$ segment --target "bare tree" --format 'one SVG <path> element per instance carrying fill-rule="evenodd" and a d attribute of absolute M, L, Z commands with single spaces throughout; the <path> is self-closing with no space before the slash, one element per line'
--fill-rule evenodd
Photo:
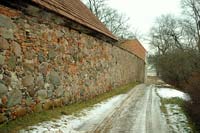
<path fill-rule="evenodd" d="M 106 2 L 108 1 L 106 0 L 84 0 L 84 1 L 90 10 L 98 17 L 100 21 L 104 23 L 109 30 L 114 34 L 120 38 L 136 38 L 136 31 L 134 34 L 131 30 L 130 31 L 131 27 L 128 23 L 129 19 L 126 15 L 120 13 L 116 10 L 107 6 Z"/>
<path fill-rule="evenodd" d="M 104 16 L 104 13 L 103 13 L 106 6 L 105 2 L 108 0 L 86 0 L 86 4 L 91 11 L 101 20 L 103 20 Z"/>
<path fill-rule="evenodd" d="M 184 13 L 186 17 L 185 20 L 190 22 L 186 24 L 188 24 L 188 27 L 193 27 L 193 31 L 196 42 L 197 47 L 200 53 L 200 1 L 198 0 L 182 0 L 181 2 L 183 10 Z"/>
<path fill-rule="evenodd" d="M 150 61 L 154 66 L 159 75 L 164 81 L 177 87 L 189 93 L 192 99 L 192 102 L 188 102 L 187 109 L 189 114 L 193 120 L 195 120 L 197 126 L 200 130 L 200 106 L 199 99 L 200 95 L 199 93 L 200 87 L 199 89 L 200 83 L 200 48 L 200 0 L 181 0 L 183 10 L 183 14 L 179 17 L 173 17 L 165 15 L 160 17 L 156 21 L 155 25 L 152 28 L 150 35 L 152 47 L 157 48 L 157 53 L 155 53 L 149 57 Z"/>
<path fill-rule="evenodd" d="M 180 29 L 178 25 L 178 22 L 175 17 L 169 14 L 167 15 L 163 15 L 157 18 L 155 24 L 151 29 L 150 34 L 150 43 L 152 47 L 156 49 L 159 55 L 163 55 L 167 52 L 175 48 L 181 49 L 182 51 L 183 47 L 183 46 L 181 42 L 181 33 Z"/>

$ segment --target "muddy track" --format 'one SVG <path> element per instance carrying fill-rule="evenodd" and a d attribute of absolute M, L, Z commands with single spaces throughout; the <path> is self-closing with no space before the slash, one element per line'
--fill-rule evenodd
<path fill-rule="evenodd" d="M 160 108 L 160 100 L 158 96 L 156 95 L 154 87 L 150 86 L 147 87 L 147 86 L 143 84 L 138 86 L 129 92 L 128 96 L 117 109 L 116 109 L 98 125 L 91 131 L 88 132 L 105 133 L 121 133 L 119 132 L 128 133 L 167 133 L 168 131 L 167 125 L 163 115 L 161 115 Z"/>

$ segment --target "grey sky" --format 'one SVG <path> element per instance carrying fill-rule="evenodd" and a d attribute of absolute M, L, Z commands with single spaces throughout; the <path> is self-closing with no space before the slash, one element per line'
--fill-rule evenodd
<path fill-rule="evenodd" d="M 142 34 L 148 34 L 149 31 L 154 22 L 156 17 L 160 16 L 162 14 L 170 13 L 176 15 L 180 14 L 181 11 L 180 6 L 180 0 L 108 0 L 108 4 L 113 8 L 114 8 L 127 15 L 130 19 L 130 25 L 133 26 L 131 27 L 136 29 Z M 148 49 L 148 46 L 146 41 L 142 41 L 143 45 Z"/>

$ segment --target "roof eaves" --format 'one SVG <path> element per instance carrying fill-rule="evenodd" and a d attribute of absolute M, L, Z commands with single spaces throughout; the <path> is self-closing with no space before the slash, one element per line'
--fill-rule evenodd
<path fill-rule="evenodd" d="M 47 8 L 52 11 L 60 14 L 61 15 L 70 19 L 87 27 L 96 31 L 105 35 L 110 38 L 111 38 L 116 41 L 118 40 L 117 37 L 116 37 L 113 35 L 112 34 L 109 30 L 106 32 L 103 31 L 98 28 L 97 29 L 94 25 L 90 24 L 89 24 L 84 20 L 80 18 L 78 20 L 74 15 L 74 14 L 67 15 L 67 14 L 61 11 L 64 10 L 60 8 L 60 10 L 56 9 L 59 7 L 56 7 L 50 3 L 48 2 L 49 5 L 48 5 L 44 2 L 40 0 L 31 0 L 34 2 L 46 8 Z M 86 5 L 85 7 L 87 8 Z M 106 26 L 105 28 L 107 29 Z M 106 33 L 109 32 L 111 33 Z"/>

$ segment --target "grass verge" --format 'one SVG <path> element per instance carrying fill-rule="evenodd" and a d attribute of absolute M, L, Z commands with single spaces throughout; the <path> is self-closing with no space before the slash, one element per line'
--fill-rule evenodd
<path fill-rule="evenodd" d="M 162 112 L 166 115 L 167 115 L 167 110 L 165 105 L 168 104 L 175 104 L 179 106 L 180 107 L 181 107 L 179 111 L 184 114 L 186 115 L 188 122 L 188 127 L 190 127 L 194 133 L 197 133 L 197 131 L 194 123 L 190 118 L 187 113 L 185 106 L 185 101 L 183 99 L 179 98 L 171 98 L 169 99 L 165 98 L 160 98 L 161 100 L 161 105 L 160 107 Z M 168 123 L 170 122 L 168 121 L 167 121 Z"/>
<path fill-rule="evenodd" d="M 138 83 L 130 83 L 128 84 L 114 89 L 110 91 L 99 95 L 93 99 L 89 99 L 89 100 L 77 103 L 58 108 L 56 108 L 53 110 L 44 111 L 39 113 L 35 113 L 29 114 L 25 116 L 9 122 L 10 123 L 8 123 L 1 125 L 0 126 L 0 132 L 3 133 L 14 133 L 20 130 L 21 129 L 34 125 L 38 123 L 54 119 L 58 119 L 61 115 L 69 115 L 75 113 L 77 113 L 84 109 L 88 107 L 91 107 L 96 104 L 107 99 L 112 97 L 116 95 L 128 93 L 127 92 L 130 90 Z"/>
<path fill-rule="evenodd" d="M 183 100 L 180 98 L 171 98 L 169 99 L 165 98 L 161 98 L 161 111 L 166 114 L 167 112 L 165 105 L 168 104 L 174 104 L 178 105 L 182 108 L 181 112 L 184 112 L 184 100 Z"/>

